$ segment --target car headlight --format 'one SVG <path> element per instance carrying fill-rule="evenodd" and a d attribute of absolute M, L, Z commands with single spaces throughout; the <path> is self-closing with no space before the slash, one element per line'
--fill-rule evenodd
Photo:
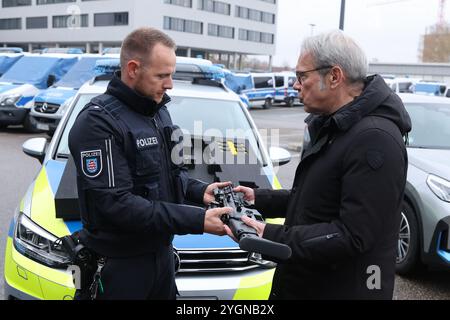
<path fill-rule="evenodd" d="M 20 100 L 22 96 L 19 93 L 18 95 L 14 95 L 6 96 L 1 99 L 0 100 L 0 105 L 3 106 L 14 105 Z"/>
<path fill-rule="evenodd" d="M 450 181 L 444 179 L 433 175 L 429 175 L 427 180 L 427 184 L 434 194 L 440 199 L 446 202 L 450 202 Z"/>
<path fill-rule="evenodd" d="M 71 260 L 69 255 L 64 248 L 58 238 L 48 232 L 36 224 L 24 214 L 20 213 L 17 220 L 14 236 L 14 245 L 17 251 L 30 259 L 52 268 L 65 268 L 69 265 Z"/>

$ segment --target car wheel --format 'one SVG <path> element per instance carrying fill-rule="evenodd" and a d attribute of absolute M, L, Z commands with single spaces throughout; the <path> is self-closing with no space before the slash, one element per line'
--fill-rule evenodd
<path fill-rule="evenodd" d="M 293 97 L 289 97 L 286 101 L 286 106 L 289 107 L 293 107 L 294 105 L 294 99 Z"/>
<path fill-rule="evenodd" d="M 272 100 L 271 98 L 267 98 L 265 101 L 264 105 L 263 106 L 264 109 L 270 109 L 272 106 Z"/>
<path fill-rule="evenodd" d="M 406 275 L 412 273 L 418 267 L 419 247 L 419 230 L 416 216 L 410 205 L 404 201 L 403 204 L 403 208 L 401 214 L 401 220 L 400 224 L 398 242 L 396 262 L 396 272 L 401 275 Z"/>

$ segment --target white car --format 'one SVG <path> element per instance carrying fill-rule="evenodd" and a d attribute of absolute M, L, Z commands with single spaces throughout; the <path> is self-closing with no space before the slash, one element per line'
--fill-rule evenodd
<path fill-rule="evenodd" d="M 422 264 L 435 268 L 450 270 L 450 146 L 450 102 L 449 98 L 409 94 L 399 94 L 412 120 L 412 130 L 409 135 L 407 148 L 409 160 L 407 181 L 398 242 L 397 267 L 397 272 L 401 274 L 409 274 Z"/>

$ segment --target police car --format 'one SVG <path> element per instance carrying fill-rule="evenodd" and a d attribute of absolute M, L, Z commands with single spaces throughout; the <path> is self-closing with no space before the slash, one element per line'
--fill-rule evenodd
<path fill-rule="evenodd" d="M 48 132 L 50 135 L 54 133 L 59 122 L 73 98 L 81 86 L 107 65 L 112 58 L 119 59 L 119 55 L 91 55 L 87 54 L 81 56 L 79 61 L 56 83 L 52 86 L 36 95 L 32 103 L 32 107 L 30 113 L 30 121 L 32 126 L 39 130 Z"/>
<path fill-rule="evenodd" d="M 0 126 L 17 125 L 23 124 L 27 130 L 33 131 L 33 127 L 30 122 L 29 114 L 33 98 L 42 90 L 48 88 L 61 78 L 78 60 L 78 56 L 59 54 L 52 54 L 38 55 L 28 54 L 23 57 L 17 62 L 6 72 L 0 78 Z"/>
<path fill-rule="evenodd" d="M 10 225 L 5 252 L 5 298 L 10 299 L 72 299 L 75 291 L 73 275 L 68 271 L 69 257 L 57 240 L 82 228 L 79 218 L 75 180 L 75 174 L 68 164 L 71 157 L 68 146 L 68 134 L 79 112 L 93 97 L 105 92 L 108 80 L 100 76 L 80 89 L 59 125 L 51 142 L 47 142 L 45 138 L 34 138 L 22 145 L 25 153 L 38 159 L 43 165 L 40 172 L 30 186 L 15 213 Z M 174 89 L 167 93 L 173 98 L 168 107 L 174 123 L 180 126 L 186 134 L 185 156 L 190 175 L 208 182 L 217 181 L 227 181 L 246 186 L 277 189 L 282 188 L 275 174 L 273 162 L 280 165 L 289 162 L 291 156 L 284 149 L 273 148 L 268 152 L 247 109 L 238 96 L 219 82 L 194 76 L 190 80 L 185 76 L 198 67 L 194 65 L 181 68 L 176 68 L 182 70 L 180 80 L 174 81 Z M 181 298 L 212 299 L 268 299 L 275 265 L 258 255 L 240 250 L 237 244 L 228 237 L 205 235 L 176 236 L 173 243 L 178 252 L 179 268 L 176 279 Z M 242 164 L 222 163 L 210 158 L 206 161 L 195 161 L 197 155 L 212 155 L 205 151 L 215 142 L 215 156 L 235 160 L 239 158 L 253 160 Z M 239 129 L 239 137 L 228 134 L 234 129 Z"/>

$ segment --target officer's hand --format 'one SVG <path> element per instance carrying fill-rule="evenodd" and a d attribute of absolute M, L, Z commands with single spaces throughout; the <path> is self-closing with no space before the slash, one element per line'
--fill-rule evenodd
<path fill-rule="evenodd" d="M 231 185 L 231 182 L 225 182 L 221 183 L 214 183 L 209 185 L 205 191 L 203 199 L 204 204 L 207 206 L 212 202 L 215 201 L 214 194 L 214 190 L 218 188 L 223 188 L 227 186 Z"/>
<path fill-rule="evenodd" d="M 226 232 L 225 226 L 221 218 L 222 215 L 229 214 L 233 211 L 233 209 L 228 207 L 224 207 L 222 208 L 216 208 L 207 210 L 205 215 L 204 226 L 204 232 L 216 235 L 220 235 L 220 236 L 228 234 Z"/>
<path fill-rule="evenodd" d="M 254 203 L 255 199 L 255 193 L 253 189 L 251 188 L 246 187 L 242 186 L 235 187 L 233 191 L 237 193 L 243 193 L 244 195 L 244 200 L 248 201 L 249 202 Z"/>
<path fill-rule="evenodd" d="M 245 215 L 243 215 L 241 219 L 245 224 L 254 228 L 255 229 L 256 229 L 258 236 L 262 238 L 265 228 L 266 224 L 260 222 L 250 218 Z"/>

